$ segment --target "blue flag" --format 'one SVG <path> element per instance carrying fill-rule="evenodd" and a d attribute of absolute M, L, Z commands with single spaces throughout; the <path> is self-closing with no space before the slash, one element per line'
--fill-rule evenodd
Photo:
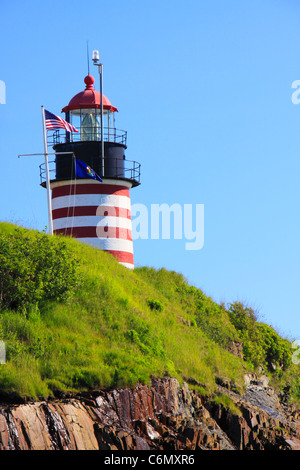
<path fill-rule="evenodd" d="M 89 166 L 87 164 L 76 158 L 75 159 L 75 177 L 78 178 L 91 178 L 100 182 L 102 182 L 102 180 L 96 172 Z"/>

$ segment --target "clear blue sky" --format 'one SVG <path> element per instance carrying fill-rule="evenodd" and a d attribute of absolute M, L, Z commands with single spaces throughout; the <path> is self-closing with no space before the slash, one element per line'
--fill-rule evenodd
<path fill-rule="evenodd" d="M 218 302 L 244 301 L 257 310 L 261 320 L 275 327 L 282 334 L 300 340 L 299 264 L 300 260 L 299 180 L 300 106 L 292 103 L 292 81 L 300 79 L 300 3 L 296 0 L 151 0 L 53 1 L 49 2 L 12 0 L 0 5 L 0 79 L 6 83 L 6 105 L 0 104 L 0 127 L 1 195 L 0 218 L 41 230 L 47 225 L 46 191 L 39 186 L 39 157 L 17 158 L 18 154 L 42 152 L 41 104 L 58 115 L 74 94 L 84 89 L 83 79 L 87 72 L 86 43 L 88 39 L 90 50 L 99 49 L 104 66 L 104 93 L 119 110 L 116 126 L 128 131 L 127 158 L 142 163 L 142 185 L 131 192 L 132 203 L 202 204 L 205 208 L 205 242 L 202 251 L 185 251 L 185 240 L 135 240 L 135 264 L 163 267 L 183 273 L 190 283 L 200 288 Z"/>

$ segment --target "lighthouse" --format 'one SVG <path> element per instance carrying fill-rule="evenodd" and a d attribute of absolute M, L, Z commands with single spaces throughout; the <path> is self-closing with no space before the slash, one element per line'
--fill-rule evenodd
<path fill-rule="evenodd" d="M 84 89 L 73 97 L 62 110 L 65 115 L 65 121 L 77 129 L 76 133 L 60 129 L 47 131 L 47 141 L 54 151 L 55 159 L 50 170 L 50 181 L 53 233 L 75 237 L 79 241 L 93 246 L 98 249 L 106 251 L 115 256 L 119 263 L 129 268 L 134 268 L 131 214 L 130 189 L 140 184 L 140 163 L 126 159 L 125 154 L 127 147 L 127 132 L 115 127 L 115 116 L 118 110 L 102 92 L 100 82 L 100 92 L 96 91 L 94 77 L 88 73 L 84 80 Z M 90 172 L 99 176 L 102 181 L 77 173 L 76 168 L 77 162 L 83 163 Z M 45 173 L 41 164 L 41 184 L 45 186 Z"/>

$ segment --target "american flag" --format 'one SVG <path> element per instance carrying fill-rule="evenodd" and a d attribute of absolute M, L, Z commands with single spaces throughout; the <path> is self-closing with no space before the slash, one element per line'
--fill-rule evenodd
<path fill-rule="evenodd" d="M 50 112 L 44 109 L 45 113 L 45 121 L 46 129 L 60 129 L 60 128 L 64 129 L 68 132 L 78 132 L 78 130 L 73 126 L 69 123 L 60 117 L 55 115 Z"/>

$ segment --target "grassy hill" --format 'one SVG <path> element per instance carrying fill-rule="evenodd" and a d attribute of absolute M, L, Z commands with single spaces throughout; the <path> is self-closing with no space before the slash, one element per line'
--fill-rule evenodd
<path fill-rule="evenodd" d="M 6 344 L 6 364 L 0 364 L 0 395 L 13 393 L 33 398 L 50 396 L 62 392 L 72 393 L 89 389 L 110 388 L 148 382 L 151 376 L 171 375 L 195 384 L 201 393 L 213 394 L 216 389 L 216 381 L 225 378 L 235 384 L 236 390 L 242 390 L 244 374 L 262 365 L 279 388 L 290 384 L 293 400 L 300 398 L 299 368 L 291 363 L 292 352 L 290 342 L 277 334 L 273 328 L 258 321 L 252 309 L 239 303 L 227 306 L 219 305 L 201 291 L 189 285 L 182 275 L 165 269 L 139 268 L 131 271 L 119 265 L 111 255 L 81 244 L 73 239 L 48 235 L 6 223 L 0 223 L 0 339 Z M 232 345 L 242 341 L 244 359 L 230 353 Z"/>

